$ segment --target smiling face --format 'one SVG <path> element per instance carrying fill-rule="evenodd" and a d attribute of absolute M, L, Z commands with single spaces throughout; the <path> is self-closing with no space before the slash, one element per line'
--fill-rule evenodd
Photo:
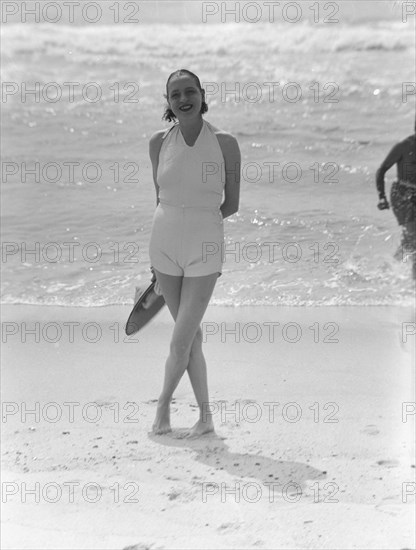
<path fill-rule="evenodd" d="M 200 116 L 202 103 L 204 99 L 203 91 L 201 92 L 194 78 L 186 74 L 174 76 L 169 82 L 167 92 L 167 101 L 172 111 L 178 120 L 188 120 L 191 118 L 197 118 Z"/>

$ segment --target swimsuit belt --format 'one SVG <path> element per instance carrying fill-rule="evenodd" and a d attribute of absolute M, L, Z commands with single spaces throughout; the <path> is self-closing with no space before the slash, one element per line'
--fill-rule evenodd
<path fill-rule="evenodd" d="M 207 210 L 214 211 L 218 211 L 219 209 L 220 208 L 216 209 L 215 207 L 201 206 L 197 206 L 181 204 L 174 204 L 164 200 L 159 199 L 159 203 L 165 205 L 171 206 L 177 208 L 185 208 Z"/>

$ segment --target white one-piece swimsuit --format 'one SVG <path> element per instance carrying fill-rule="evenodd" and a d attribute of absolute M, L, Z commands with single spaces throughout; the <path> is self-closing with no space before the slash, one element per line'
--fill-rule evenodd
<path fill-rule="evenodd" d="M 202 276 L 215 273 L 221 274 L 223 262 L 224 235 L 223 222 L 220 206 L 222 202 L 225 180 L 224 160 L 221 148 L 213 128 L 207 121 L 203 120 L 203 125 L 194 146 L 187 146 L 178 123 L 165 132 L 159 155 L 157 182 L 159 186 L 159 202 L 154 214 L 149 249 L 151 265 L 157 270 L 165 274 L 189 277 Z"/>

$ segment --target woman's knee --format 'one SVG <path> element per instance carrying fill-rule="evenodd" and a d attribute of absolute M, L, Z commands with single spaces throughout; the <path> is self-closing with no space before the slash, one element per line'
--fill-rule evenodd
<path fill-rule="evenodd" d="M 202 332 L 201 327 L 198 327 L 197 331 L 191 343 L 188 339 L 185 340 L 181 338 L 173 338 L 170 345 L 170 351 L 172 355 L 174 355 L 177 360 L 189 360 L 190 356 L 197 353 L 201 351 L 202 347 Z"/>
<path fill-rule="evenodd" d="M 194 337 L 193 343 L 200 344 L 202 344 L 202 331 L 201 326 L 199 326 Z"/>
<path fill-rule="evenodd" d="M 170 346 L 170 354 L 174 357 L 176 361 L 180 362 L 184 361 L 188 363 L 191 351 L 192 343 L 187 342 L 175 339 L 172 339 Z"/>

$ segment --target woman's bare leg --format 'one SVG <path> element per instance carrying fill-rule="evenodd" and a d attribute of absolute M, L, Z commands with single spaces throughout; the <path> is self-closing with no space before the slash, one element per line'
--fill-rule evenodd
<path fill-rule="evenodd" d="M 157 433 L 165 433 L 170 431 L 169 407 L 172 396 L 184 372 L 187 368 L 201 413 L 200 420 L 192 431 L 192 435 L 197 435 L 213 429 L 212 420 L 206 417 L 208 398 L 206 367 L 202 352 L 202 333 L 200 327 L 200 323 L 206 310 L 217 280 L 217 273 L 201 277 L 177 277 L 166 275 L 155 270 L 156 275 L 166 302 L 176 322 L 172 337 L 169 356 L 166 362 L 164 385 L 159 399 L 157 413 L 153 429 Z M 201 424 L 204 419 L 205 423 Z"/>
<path fill-rule="evenodd" d="M 189 432 L 189 437 L 195 437 L 214 430 L 214 426 L 211 412 L 209 406 L 209 400 L 207 376 L 207 370 L 205 358 L 202 351 L 202 332 L 199 327 L 194 339 L 191 351 L 191 355 L 188 367 L 188 373 L 191 383 L 200 411 L 200 416 L 198 421 Z"/>
<path fill-rule="evenodd" d="M 154 269 L 158 282 L 161 287 L 164 299 L 174 319 L 176 320 L 177 312 L 179 308 L 183 276 L 172 276 L 161 273 Z M 159 434 L 167 433 L 171 431 L 170 420 L 170 400 L 167 402 L 163 401 L 162 396 L 159 398 L 156 416 L 153 426 L 154 433 Z M 165 367 L 165 378 L 166 374 L 167 365 Z"/>

